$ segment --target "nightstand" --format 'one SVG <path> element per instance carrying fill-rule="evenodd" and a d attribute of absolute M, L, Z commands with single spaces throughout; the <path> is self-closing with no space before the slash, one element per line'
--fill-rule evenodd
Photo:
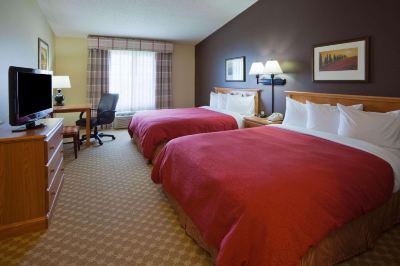
<path fill-rule="evenodd" d="M 273 124 L 280 124 L 283 122 L 281 121 L 276 121 L 272 122 L 267 120 L 267 118 L 261 118 L 256 116 L 252 116 L 250 117 L 244 117 L 244 127 L 247 128 L 263 126 Z"/>

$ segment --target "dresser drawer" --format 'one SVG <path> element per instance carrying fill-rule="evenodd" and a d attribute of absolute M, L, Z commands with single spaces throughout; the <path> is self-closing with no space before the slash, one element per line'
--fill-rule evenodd
<path fill-rule="evenodd" d="M 51 183 L 49 188 L 47 189 L 48 193 L 48 200 L 49 200 L 48 204 L 50 213 L 53 208 L 55 206 L 53 206 L 57 197 L 63 181 L 64 175 L 64 169 L 62 163 L 59 168 L 57 170 L 52 183 Z"/>
<path fill-rule="evenodd" d="M 60 143 L 62 143 L 63 140 L 62 125 L 61 123 L 60 126 L 56 129 L 54 133 L 45 140 L 46 150 L 47 151 L 46 162 L 48 162 L 51 158 L 57 149 Z"/>
<path fill-rule="evenodd" d="M 63 168 L 63 143 L 61 142 L 55 150 L 54 152 L 54 156 L 51 159 L 47 164 L 46 166 L 47 172 L 48 182 L 48 186 L 50 186 L 53 181 L 53 179 L 56 174 L 58 169 Z"/>

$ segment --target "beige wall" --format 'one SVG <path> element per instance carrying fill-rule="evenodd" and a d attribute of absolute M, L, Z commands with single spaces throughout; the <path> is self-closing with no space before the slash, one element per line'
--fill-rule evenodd
<path fill-rule="evenodd" d="M 194 45 L 175 44 L 174 48 L 172 68 L 172 76 L 173 98 L 173 107 L 179 108 L 180 107 L 194 107 L 195 81 L 195 49 Z"/>
<path fill-rule="evenodd" d="M 9 66 L 15 66 L 33 68 L 38 68 L 38 38 L 42 39 L 49 44 L 50 54 L 50 68 L 53 64 L 54 52 L 54 34 L 45 18 L 35 0 L 0 0 L 0 34 L 1 38 L 0 45 L 0 121 L 8 122 L 8 70 Z"/>
<path fill-rule="evenodd" d="M 73 104 L 86 103 L 87 81 L 87 59 L 88 55 L 87 42 L 87 38 L 67 38 L 55 37 L 55 68 L 54 75 L 66 75 L 70 76 L 71 88 L 62 90 L 62 93 L 65 97 L 65 104 Z M 58 117 L 65 117 L 65 124 L 73 126 L 79 115 L 79 113 L 69 113 L 67 114 L 57 114 Z M 55 89 L 54 93 L 56 93 Z"/>
<path fill-rule="evenodd" d="M 70 75 L 72 88 L 62 91 L 66 98 L 66 104 L 82 103 L 86 102 L 87 49 L 86 38 L 56 38 L 35 0 L 0 0 L 0 34 L 1 38 L 0 45 L 0 121 L 8 122 L 8 69 L 11 65 L 16 66 L 34 68 L 38 67 L 37 59 L 38 39 L 39 37 L 47 42 L 50 48 L 50 65 L 55 75 Z M 194 107 L 194 101 L 195 49 L 193 45 L 175 44 L 172 69 L 173 107 Z M 73 124 L 79 114 L 67 114 L 62 116 L 66 118 L 66 124 Z"/>
<path fill-rule="evenodd" d="M 69 75 L 71 82 L 71 89 L 67 89 L 63 90 L 66 104 L 86 103 L 87 77 L 87 38 L 65 38 L 57 37 L 55 40 L 55 75 Z M 193 45 L 175 44 L 173 56 L 172 71 L 173 103 L 173 107 L 194 107 L 195 61 L 195 51 Z M 65 118 L 65 124 L 73 124 L 79 114 L 58 114 Z"/>

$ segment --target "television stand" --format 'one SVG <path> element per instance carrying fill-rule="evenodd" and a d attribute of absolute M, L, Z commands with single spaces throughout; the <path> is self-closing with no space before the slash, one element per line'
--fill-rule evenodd
<path fill-rule="evenodd" d="M 46 119 L 46 124 L 45 128 L 16 133 L 11 133 L 12 127 L 7 124 L 0 125 L 0 241 L 5 238 L 36 231 L 42 230 L 47 228 L 53 216 L 56 205 L 57 199 L 62 188 L 64 177 L 63 152 L 63 120 L 59 118 Z M 0 244 L 0 255 L 2 252 Z"/>
<path fill-rule="evenodd" d="M 38 123 L 37 125 L 36 121 L 32 121 L 18 128 L 12 130 L 12 132 L 21 132 L 33 129 L 44 128 L 46 125 L 42 123 Z"/>

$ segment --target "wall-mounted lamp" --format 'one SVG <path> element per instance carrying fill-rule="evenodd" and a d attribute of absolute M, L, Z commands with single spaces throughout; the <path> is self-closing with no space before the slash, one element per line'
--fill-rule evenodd
<path fill-rule="evenodd" d="M 269 74 L 271 77 L 271 81 L 272 89 L 271 87 L 272 95 L 272 113 L 274 113 L 274 86 L 277 79 L 274 79 L 275 75 L 282 74 L 283 72 L 277 60 L 269 60 L 266 62 L 265 69 L 265 74 Z M 279 79 L 280 81 L 280 85 L 284 85 L 286 82 L 286 80 L 284 79 Z M 263 83 L 264 85 L 266 84 L 264 83 Z"/>
<path fill-rule="evenodd" d="M 257 83 L 258 84 L 268 85 L 272 85 L 272 112 L 274 112 L 274 85 L 285 85 L 286 83 L 286 79 L 279 78 L 275 78 L 275 75 L 278 75 L 283 73 L 278 61 L 276 60 L 268 60 L 264 66 L 261 62 L 257 62 L 253 63 L 250 69 L 249 75 L 256 75 Z M 264 77 L 260 79 L 260 75 L 270 75 L 271 79 L 268 79 Z"/>
<path fill-rule="evenodd" d="M 256 63 L 252 63 L 249 73 L 249 75 L 255 75 L 257 80 L 257 84 L 259 84 L 259 79 L 260 75 L 264 74 L 264 72 L 265 68 L 263 63 L 261 62 L 254 62 Z"/>

